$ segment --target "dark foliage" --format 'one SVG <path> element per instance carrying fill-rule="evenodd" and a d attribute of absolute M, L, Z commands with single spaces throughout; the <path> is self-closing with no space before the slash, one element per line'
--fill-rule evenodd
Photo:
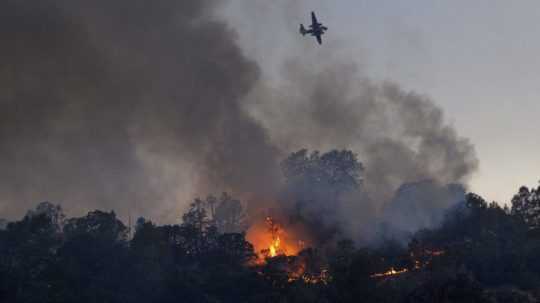
<path fill-rule="evenodd" d="M 502 302 L 537 302 L 540 292 L 540 233 L 537 224 L 538 189 L 522 188 L 512 201 L 512 210 L 488 202 L 474 194 L 468 194 L 464 202 L 448 210 L 445 220 L 435 229 L 418 231 L 406 247 L 393 240 L 382 241 L 377 247 L 356 247 L 352 240 L 343 240 L 318 248 L 306 248 L 295 256 L 279 256 L 257 261 L 252 244 L 244 239 L 245 215 L 241 202 L 226 194 L 218 198 L 195 199 L 179 224 L 159 226 L 143 218 L 138 219 L 131 239 L 129 230 L 113 212 L 93 211 L 80 218 L 66 218 L 59 206 L 46 202 L 40 204 L 20 220 L 8 223 L 0 232 L 0 302 L 82 302 L 136 303 L 141 302 L 376 302 L 457 302 L 497 303 Z M 284 165 L 291 191 L 297 186 L 297 198 L 316 199 L 307 195 L 305 190 L 314 183 L 320 183 L 322 192 L 329 197 L 343 191 L 359 189 L 361 166 L 352 153 L 334 152 L 322 155 L 302 151 L 291 156 Z"/>

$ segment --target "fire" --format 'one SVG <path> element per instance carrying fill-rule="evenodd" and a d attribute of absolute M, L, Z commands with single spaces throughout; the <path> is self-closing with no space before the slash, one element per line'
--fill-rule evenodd
<path fill-rule="evenodd" d="M 443 250 L 432 250 L 426 249 L 422 251 L 421 256 L 417 256 L 412 252 L 410 254 L 411 260 L 412 258 L 414 264 L 410 270 L 417 271 L 421 270 L 430 265 L 435 257 L 439 257 L 445 255 L 446 252 Z M 369 276 L 372 278 L 377 278 L 397 276 L 405 273 L 410 271 L 406 268 L 397 270 L 393 267 L 385 272 L 379 273 L 375 273 Z M 420 261 L 418 257 L 422 257 Z"/>
<path fill-rule="evenodd" d="M 405 268 L 400 270 L 397 270 L 392 267 L 387 271 L 382 273 L 376 273 L 371 275 L 370 277 L 374 278 L 385 277 L 394 276 L 402 274 L 408 272 L 408 269 Z"/>
<path fill-rule="evenodd" d="M 305 242 L 299 239 L 299 234 L 294 228 L 287 228 L 287 230 L 276 220 L 272 216 L 267 216 L 265 219 L 253 224 L 247 232 L 246 239 L 255 246 L 255 252 L 259 254 L 259 263 L 264 262 L 264 258 L 272 258 L 283 255 L 284 256 L 292 256 L 296 255 L 305 248 Z"/>
<path fill-rule="evenodd" d="M 327 284 L 331 279 L 329 272 L 322 266 L 314 264 L 310 254 L 306 253 L 306 243 L 310 243 L 308 234 L 300 224 L 284 226 L 272 216 L 267 216 L 255 222 L 247 231 L 246 238 L 253 245 L 258 257 L 252 265 L 261 269 L 260 274 L 264 276 L 264 267 L 269 266 L 286 274 L 288 283 L 292 283 L 301 282 L 307 284 Z"/>
<path fill-rule="evenodd" d="M 278 255 L 278 253 L 280 250 L 280 239 L 278 235 L 275 240 L 274 239 L 270 245 L 269 249 L 269 253 L 270 257 L 274 257 Z"/>
<path fill-rule="evenodd" d="M 326 285 L 331 279 L 330 274 L 329 276 L 328 270 L 324 269 L 317 274 L 310 274 L 303 272 L 299 274 L 295 274 L 295 273 L 289 275 L 288 282 L 291 283 L 298 281 L 302 281 L 303 283 L 310 284 L 319 284 L 321 283 Z"/>
<path fill-rule="evenodd" d="M 268 253 L 269 257 L 275 257 L 278 255 L 286 255 L 286 251 L 285 250 L 281 248 L 281 240 L 279 234 L 283 232 L 279 225 L 270 217 L 269 216 L 265 219 L 268 226 L 268 229 L 271 234 L 272 240 L 268 248 Z"/>
<path fill-rule="evenodd" d="M 442 250 L 436 250 L 425 249 L 418 253 L 410 252 L 410 256 L 414 261 L 414 268 L 415 270 L 419 270 L 426 267 L 430 265 L 435 258 L 440 257 L 446 254 L 446 251 Z"/>

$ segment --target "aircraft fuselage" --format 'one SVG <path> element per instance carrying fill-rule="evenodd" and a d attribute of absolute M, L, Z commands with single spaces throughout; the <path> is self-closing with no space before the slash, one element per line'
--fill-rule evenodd
<path fill-rule="evenodd" d="M 322 45 L 322 36 L 328 28 L 323 25 L 323 24 L 318 22 L 317 18 L 314 12 L 311 13 L 312 21 L 312 22 L 310 26 L 309 25 L 309 30 L 306 29 L 303 24 L 300 24 L 300 33 L 303 35 L 309 34 L 312 36 L 316 37 L 318 43 Z"/>

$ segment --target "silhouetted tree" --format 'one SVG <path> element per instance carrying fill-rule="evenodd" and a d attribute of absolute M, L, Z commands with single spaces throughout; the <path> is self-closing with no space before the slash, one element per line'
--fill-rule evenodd
<path fill-rule="evenodd" d="M 456 217 L 449 214 L 448 219 L 438 230 L 427 231 L 417 234 L 417 239 L 421 242 L 420 246 L 445 251 L 444 255 L 440 257 L 436 265 L 463 266 L 474 274 L 478 281 L 487 285 L 498 286 L 514 281 L 520 280 L 522 275 L 527 273 L 526 255 L 527 239 L 527 229 L 525 224 L 517 218 L 510 215 L 502 208 L 494 203 L 489 204 L 478 195 L 468 194 L 465 204 L 466 212 L 457 207 Z"/>
<path fill-rule="evenodd" d="M 309 198 L 320 197 L 323 192 L 325 193 L 322 197 L 335 199 L 341 194 L 357 188 L 361 185 L 362 181 L 361 175 L 363 171 L 363 167 L 353 152 L 346 150 L 339 151 L 335 150 L 322 154 L 317 151 L 310 153 L 305 149 L 291 154 L 287 159 L 282 162 L 282 170 L 290 189 L 301 193 Z M 309 193 L 315 193 L 310 196 Z"/>
<path fill-rule="evenodd" d="M 26 216 L 32 217 L 42 215 L 46 216 L 52 223 L 52 224 L 58 228 L 59 232 L 63 226 L 65 222 L 65 216 L 62 209 L 60 205 L 55 205 L 49 202 L 43 202 L 38 204 L 36 208 L 27 212 Z"/>
<path fill-rule="evenodd" d="M 246 241 L 244 232 L 223 232 L 236 229 L 243 224 L 243 211 L 240 202 L 225 194 L 218 198 L 196 199 L 184 216 L 181 224 L 161 226 L 143 218 L 137 220 L 134 237 L 129 241 L 126 227 L 113 212 L 93 211 L 82 217 L 66 219 L 60 207 L 47 202 L 40 204 L 19 220 L 11 222 L 0 233 L 0 302 L 91 303 L 99 302 L 122 303 L 157 302 L 171 303 L 180 301 L 209 303 L 222 302 L 282 302 L 286 303 L 339 302 L 445 302 L 497 303 L 502 302 L 537 302 L 540 285 L 540 229 L 531 226 L 517 205 L 510 211 L 471 192 L 464 202 L 450 209 L 440 227 L 417 232 L 406 247 L 394 241 L 382 241 L 380 245 L 357 248 L 351 240 L 345 240 L 319 248 L 307 248 L 295 256 L 282 255 L 267 259 L 265 263 L 256 262 L 252 244 Z M 522 190 L 523 205 L 527 205 L 538 190 Z M 389 268 L 406 269 L 397 275 L 374 275 L 374 273 L 388 272 Z"/>
<path fill-rule="evenodd" d="M 245 216 L 244 210 L 242 204 L 239 200 L 235 199 L 228 194 L 227 193 L 223 193 L 218 202 L 213 215 L 214 221 L 219 231 L 223 233 L 239 233 L 245 231 L 246 227 Z"/>
<path fill-rule="evenodd" d="M 317 151 L 310 153 L 306 150 L 301 150 L 292 154 L 280 164 L 286 180 L 286 185 L 283 199 L 286 207 L 291 209 L 290 213 L 295 221 L 301 222 L 317 231 L 315 239 L 316 242 L 326 241 L 334 236 L 339 231 L 338 211 L 345 195 L 361 191 L 363 167 L 353 152 L 346 150 L 339 151 L 335 150 L 322 154 Z"/>
<path fill-rule="evenodd" d="M 246 227 L 245 224 L 245 213 L 241 202 L 227 193 L 222 193 L 219 199 L 211 195 L 204 199 L 196 198 L 187 211 L 183 216 L 183 225 L 189 225 L 203 232 L 210 227 L 215 227 L 220 233 L 235 233 L 244 231 Z"/>
<path fill-rule="evenodd" d="M 116 216 L 114 212 L 91 211 L 84 217 L 68 219 L 63 229 L 65 240 L 64 244 L 57 252 L 57 264 L 53 271 L 55 275 L 50 287 L 59 302 L 126 302 L 131 295 L 127 281 L 131 278 L 129 270 L 131 261 L 129 255 L 127 241 L 127 228 Z"/>
<path fill-rule="evenodd" d="M 47 202 L 38 205 L 35 210 L 29 211 L 21 221 L 12 222 L 8 224 L 6 230 L 0 231 L 0 300 L 4 302 L 42 302 L 47 296 L 52 278 L 49 269 L 56 260 L 55 254 L 62 242 L 60 219 L 64 216 L 60 207 Z"/>
<path fill-rule="evenodd" d="M 205 231 L 208 226 L 212 223 L 208 216 L 207 208 L 208 206 L 206 202 L 198 198 L 194 200 L 194 202 L 190 204 L 190 208 L 182 217 L 184 225 L 189 226 L 197 230 L 201 233 Z"/>
<path fill-rule="evenodd" d="M 520 188 L 518 193 L 512 198 L 511 203 L 512 204 L 511 211 L 512 214 L 519 217 L 526 222 L 529 227 L 533 229 L 540 227 L 540 186 L 536 189 L 530 189 L 524 186 Z"/>

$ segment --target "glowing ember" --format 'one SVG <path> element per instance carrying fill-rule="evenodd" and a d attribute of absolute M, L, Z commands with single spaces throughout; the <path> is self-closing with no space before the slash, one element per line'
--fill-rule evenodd
<path fill-rule="evenodd" d="M 302 281 L 303 283 L 310 284 L 319 284 L 321 283 L 326 285 L 329 281 L 330 283 L 331 278 L 328 272 L 328 270 L 324 269 L 319 273 L 317 274 L 312 274 L 304 273 L 300 275 L 290 274 L 287 282 L 292 283 L 298 281 Z"/>
<path fill-rule="evenodd" d="M 385 277 L 394 276 L 402 274 L 408 272 L 408 270 L 406 269 L 397 270 L 392 267 L 391 269 L 387 271 L 382 273 L 376 273 L 371 275 L 370 277 L 374 278 Z"/>
<path fill-rule="evenodd" d="M 445 254 L 445 251 L 443 250 L 439 250 L 435 251 L 426 251 L 433 256 L 441 256 Z"/>
<path fill-rule="evenodd" d="M 443 250 L 432 250 L 424 249 L 421 255 L 421 260 L 417 259 L 413 252 L 410 253 L 410 256 L 413 260 L 414 264 L 411 270 L 416 271 L 422 270 L 425 267 L 430 265 L 435 257 L 443 256 L 446 252 Z M 409 271 L 410 270 L 406 268 L 397 270 L 392 267 L 388 271 L 380 273 L 376 273 L 369 276 L 375 278 L 390 277 L 400 275 Z"/>

